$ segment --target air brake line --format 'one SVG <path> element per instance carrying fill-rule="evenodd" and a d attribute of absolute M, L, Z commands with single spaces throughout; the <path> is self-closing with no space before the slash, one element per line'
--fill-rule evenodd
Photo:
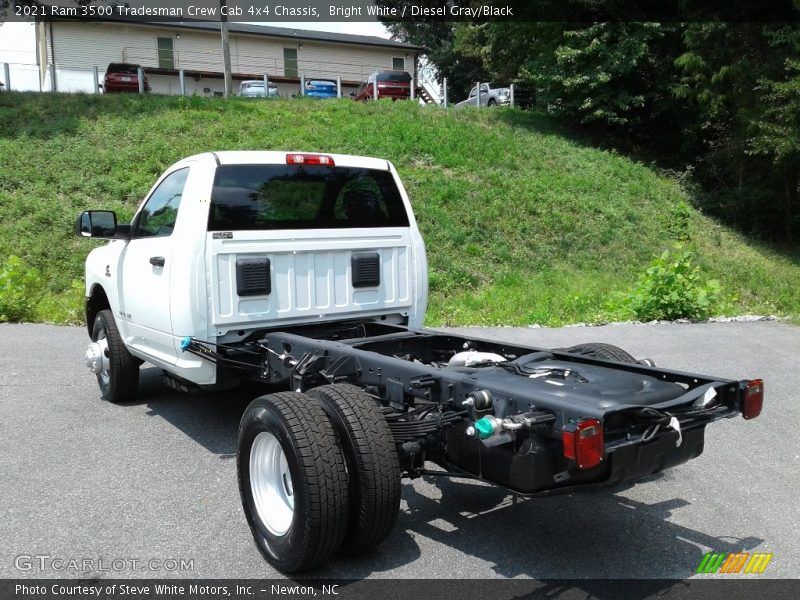
<path fill-rule="evenodd" d="M 226 366 L 232 368 L 261 370 L 260 365 L 234 360 L 223 355 L 208 346 L 213 346 L 217 348 L 228 349 L 261 357 L 259 353 L 232 347 L 222 344 L 218 344 L 206 341 L 201 341 L 187 336 L 181 339 L 180 348 L 182 352 L 187 352 L 204 359 L 216 365 Z"/>

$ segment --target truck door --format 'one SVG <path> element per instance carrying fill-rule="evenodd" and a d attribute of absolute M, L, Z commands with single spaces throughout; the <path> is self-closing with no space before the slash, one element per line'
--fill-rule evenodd
<path fill-rule="evenodd" d="M 170 279 L 174 240 L 172 234 L 177 218 L 179 208 L 190 167 L 182 167 L 166 174 L 153 190 L 134 219 L 132 237 L 122 254 L 121 261 L 120 306 L 123 331 L 128 345 L 158 360 L 171 364 L 176 363 L 176 349 L 173 337 L 170 310 Z"/>
<path fill-rule="evenodd" d="M 477 87 L 473 87 L 470 92 L 469 95 L 467 103 L 474 106 L 477 105 Z"/>
<path fill-rule="evenodd" d="M 483 106 L 488 106 L 489 97 L 489 93 L 490 89 L 488 84 L 481 84 L 480 89 L 481 89 L 480 94 L 481 92 L 480 105 Z"/>

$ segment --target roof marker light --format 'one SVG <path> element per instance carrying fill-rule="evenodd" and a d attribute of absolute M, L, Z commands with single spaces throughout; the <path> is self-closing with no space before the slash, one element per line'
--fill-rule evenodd
<path fill-rule="evenodd" d="M 286 164 L 293 165 L 310 165 L 335 166 L 335 162 L 331 156 L 318 154 L 296 153 L 291 153 L 286 155 Z"/>

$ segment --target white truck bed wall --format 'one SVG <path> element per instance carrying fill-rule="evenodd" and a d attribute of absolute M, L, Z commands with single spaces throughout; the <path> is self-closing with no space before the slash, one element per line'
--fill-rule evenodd
<path fill-rule="evenodd" d="M 216 239 L 208 232 L 206 242 L 206 263 L 209 273 L 211 327 L 215 336 L 224 336 L 228 331 L 240 328 L 274 327 L 286 324 L 391 313 L 407 316 L 413 302 L 413 273 L 411 241 L 408 228 L 332 230 L 326 236 L 326 230 L 266 231 L 237 231 L 234 239 Z M 240 297 L 237 293 L 237 259 L 263 257 L 269 259 L 271 286 L 270 294 Z M 377 286 L 357 288 L 352 286 L 351 256 L 360 252 L 379 254 L 380 282 Z"/>

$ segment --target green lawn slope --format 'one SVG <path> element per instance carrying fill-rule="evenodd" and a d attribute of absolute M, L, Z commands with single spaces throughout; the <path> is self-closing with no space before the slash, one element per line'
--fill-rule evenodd
<path fill-rule="evenodd" d="M 650 167 L 613 153 L 588 147 L 573 139 L 545 116 L 508 110 L 446 110 L 409 103 L 293 100 L 232 100 L 146 96 L 98 96 L 0 93 L 0 266 L 8 255 L 17 255 L 41 274 L 33 315 L 39 320 L 70 322 L 80 319 L 82 263 L 92 244 L 73 237 L 73 222 L 80 209 L 111 208 L 127 220 L 154 181 L 167 166 L 184 156 L 210 150 L 247 149 L 283 149 L 372 155 L 392 160 L 406 185 L 429 251 L 431 294 L 427 324 L 562 324 L 632 318 L 620 301 L 653 258 L 674 243 L 674 225 L 688 199 L 677 183 Z M 688 211 L 687 231 L 705 276 L 720 279 L 725 296 L 733 299 L 727 313 L 800 314 L 800 261 L 752 243 L 694 210 Z"/>

